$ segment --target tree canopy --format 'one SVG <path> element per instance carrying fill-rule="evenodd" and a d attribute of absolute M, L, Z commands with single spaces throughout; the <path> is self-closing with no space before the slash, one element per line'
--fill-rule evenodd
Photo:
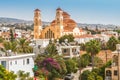
<path fill-rule="evenodd" d="M 72 34 L 68 34 L 70 35 L 65 35 L 59 38 L 59 42 L 62 43 L 60 42 L 64 42 L 65 39 L 68 39 L 68 42 L 73 42 L 74 40 L 74 38 Z"/>
<path fill-rule="evenodd" d="M 0 66 L 0 80 L 16 80 L 17 75 L 16 75 L 12 72 L 7 71 L 1 64 Z"/>
<path fill-rule="evenodd" d="M 86 45 L 86 49 L 87 53 L 90 53 L 92 58 L 92 66 L 94 69 L 94 56 L 99 53 L 99 52 L 101 48 L 100 47 L 100 43 L 96 40 L 91 40 L 84 45 Z"/>
<path fill-rule="evenodd" d="M 112 36 L 108 41 L 107 44 L 108 49 L 112 50 L 112 51 L 116 50 L 116 44 L 120 43 L 119 42 L 116 38 Z"/>

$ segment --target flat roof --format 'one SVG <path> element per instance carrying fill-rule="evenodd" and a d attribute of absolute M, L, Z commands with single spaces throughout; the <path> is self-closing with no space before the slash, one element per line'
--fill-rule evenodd
<path fill-rule="evenodd" d="M 6 56 L 0 57 L 0 60 L 4 60 L 13 59 L 18 59 L 27 57 L 31 57 L 35 55 L 34 53 L 30 53 L 28 54 L 19 54 L 12 56 Z"/>

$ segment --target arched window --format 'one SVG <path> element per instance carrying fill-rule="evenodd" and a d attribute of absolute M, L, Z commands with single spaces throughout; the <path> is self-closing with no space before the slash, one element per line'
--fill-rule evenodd
<path fill-rule="evenodd" d="M 52 30 L 49 29 L 45 34 L 45 38 L 47 39 L 48 38 L 54 38 L 54 32 L 53 34 Z"/>
<path fill-rule="evenodd" d="M 47 37 L 47 33 L 45 33 L 45 40 Z"/>
<path fill-rule="evenodd" d="M 113 62 L 116 67 L 118 64 L 118 57 L 119 56 L 115 55 L 113 57 Z"/>
<path fill-rule="evenodd" d="M 54 32 L 53 34 L 53 39 L 54 37 Z"/>
<path fill-rule="evenodd" d="M 106 71 L 106 76 L 111 76 L 112 74 L 113 73 L 109 70 Z"/>

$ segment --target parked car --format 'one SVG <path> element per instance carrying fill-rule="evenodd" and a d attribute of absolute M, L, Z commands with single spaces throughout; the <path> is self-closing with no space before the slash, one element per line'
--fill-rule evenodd
<path fill-rule="evenodd" d="M 64 78 L 64 80 L 73 80 L 74 78 L 75 77 L 71 74 L 67 74 Z"/>

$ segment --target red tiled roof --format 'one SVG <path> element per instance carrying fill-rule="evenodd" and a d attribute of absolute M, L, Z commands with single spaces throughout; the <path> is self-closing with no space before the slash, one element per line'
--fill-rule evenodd
<path fill-rule="evenodd" d="M 63 22 L 66 23 L 72 23 L 76 24 L 76 22 L 74 20 L 70 19 L 64 19 Z"/>
<path fill-rule="evenodd" d="M 75 38 L 85 38 L 90 37 L 88 38 L 93 37 L 95 36 L 91 35 L 87 35 L 89 34 L 85 35 L 75 36 Z"/>
<path fill-rule="evenodd" d="M 67 27 L 68 26 L 64 27 L 64 32 L 73 32 L 73 28 Z"/>
<path fill-rule="evenodd" d="M 63 12 L 63 16 L 67 15 L 70 16 L 67 12 Z"/>
<path fill-rule="evenodd" d="M 84 32 L 83 31 L 80 27 L 80 30 L 79 28 L 80 32 Z"/>

